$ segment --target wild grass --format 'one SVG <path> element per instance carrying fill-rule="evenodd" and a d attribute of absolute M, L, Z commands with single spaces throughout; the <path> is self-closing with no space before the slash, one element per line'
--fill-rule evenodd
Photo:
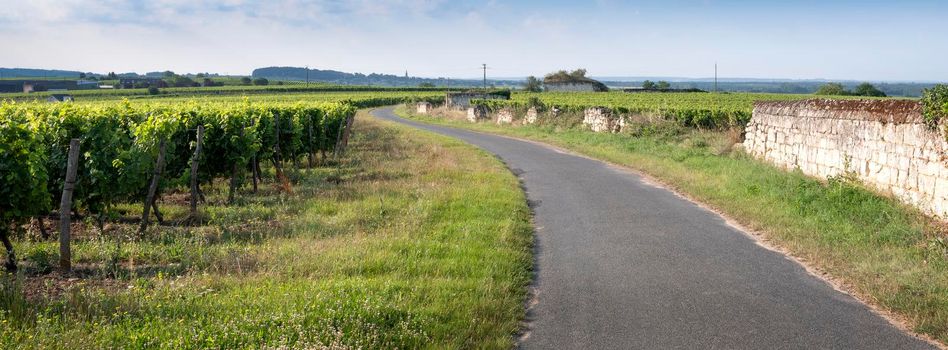
<path fill-rule="evenodd" d="M 199 226 L 154 227 L 142 236 L 132 235 L 134 225 L 112 224 L 102 233 L 91 227 L 74 242 L 74 258 L 81 273 L 62 277 L 42 266 L 54 264 L 59 254 L 55 243 L 28 239 L 17 240 L 16 250 L 24 257 L 25 273 L 4 277 L 0 289 L 0 348 L 50 349 L 54 348 L 510 348 L 524 313 L 523 303 L 531 276 L 532 233 L 527 205 L 517 180 L 495 158 L 458 141 L 359 116 L 349 150 L 339 163 L 290 173 L 296 178 L 293 195 L 282 194 L 269 182 L 255 196 L 243 191 L 237 204 L 226 205 L 226 183 L 205 188 L 209 203 L 202 208 L 206 220 Z M 169 221 L 186 215 L 186 201 L 175 201 L 172 193 L 160 204 Z M 135 203 L 119 208 L 134 213 L 141 208 Z"/>
<path fill-rule="evenodd" d="M 681 128 L 674 123 L 655 121 L 634 125 L 627 134 L 599 134 L 573 128 L 524 126 L 514 127 L 482 123 L 473 124 L 456 120 L 409 115 L 405 109 L 398 109 L 401 115 L 426 122 L 453 126 L 541 141 L 646 173 L 681 192 L 722 212 L 745 226 L 763 234 L 767 240 L 823 271 L 868 302 L 899 315 L 916 331 L 948 343 L 948 253 L 944 223 L 923 215 L 917 210 L 886 196 L 867 189 L 851 179 L 841 178 L 822 181 L 804 175 L 798 171 L 786 171 L 753 159 L 742 152 L 730 150 L 735 141 L 734 132 L 705 131 Z"/>

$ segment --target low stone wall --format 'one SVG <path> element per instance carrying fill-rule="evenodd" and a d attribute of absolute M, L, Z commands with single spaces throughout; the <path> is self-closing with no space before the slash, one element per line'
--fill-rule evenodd
<path fill-rule="evenodd" d="M 514 111 L 509 108 L 504 108 L 497 111 L 496 116 L 496 124 L 512 124 L 514 121 Z"/>
<path fill-rule="evenodd" d="M 483 106 L 475 106 L 467 108 L 467 120 L 470 122 L 477 122 L 483 120 L 488 120 L 491 118 L 488 114 L 487 108 Z"/>
<path fill-rule="evenodd" d="M 417 114 L 428 115 L 432 110 L 432 104 L 429 102 L 418 102 L 416 106 L 416 112 Z"/>
<path fill-rule="evenodd" d="M 932 130 L 925 123 L 921 113 L 921 106 L 917 101 L 899 100 L 809 100 L 805 101 L 756 103 L 751 120 L 746 128 L 744 147 L 748 153 L 786 168 L 796 168 L 809 175 L 824 178 L 846 174 L 854 175 L 866 184 L 894 195 L 898 198 L 927 212 L 944 218 L 948 216 L 948 167 L 945 158 L 948 148 L 943 127 Z"/>
<path fill-rule="evenodd" d="M 584 110 L 584 114 L 583 125 L 587 127 L 594 132 L 613 132 L 611 133 L 621 132 L 625 124 L 625 120 L 619 115 L 613 113 L 610 109 L 603 107 L 597 107 L 593 108 L 588 108 Z"/>
<path fill-rule="evenodd" d="M 524 120 L 524 124 L 534 124 L 537 122 L 538 116 L 538 111 L 536 107 L 530 107 L 527 111 Z"/>

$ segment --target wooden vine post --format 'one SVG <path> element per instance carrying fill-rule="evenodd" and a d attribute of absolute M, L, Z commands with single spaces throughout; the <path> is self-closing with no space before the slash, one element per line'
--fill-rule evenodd
<path fill-rule="evenodd" d="M 252 193 L 256 194 L 258 190 L 258 182 L 260 178 L 259 163 L 258 157 L 256 151 L 252 156 L 250 161 L 252 180 L 252 187 L 253 185 Z M 254 119 L 251 119 L 250 125 L 252 126 L 256 125 Z"/>
<path fill-rule="evenodd" d="M 334 149 L 333 157 L 334 159 L 341 155 L 344 152 L 347 145 L 350 133 L 351 126 L 353 122 L 353 116 L 348 116 L 340 125 L 340 127 L 337 132 L 337 140 Z"/>
<path fill-rule="evenodd" d="M 307 132 L 308 136 L 308 146 L 309 144 L 308 153 L 308 165 L 311 170 L 314 166 L 314 152 L 313 141 L 314 143 L 313 136 L 313 122 L 312 117 L 308 117 L 308 128 Z"/>
<path fill-rule="evenodd" d="M 79 148 L 79 139 L 71 139 L 70 141 L 67 162 L 67 169 L 63 187 L 60 206 L 60 234 L 59 238 L 60 244 L 60 268 L 65 272 L 71 271 L 70 223 L 72 208 L 72 199 L 77 175 Z"/>
<path fill-rule="evenodd" d="M 7 255 L 4 265 L 7 271 L 13 273 L 17 272 L 17 262 L 13 246 L 9 236 L 10 235 L 9 228 L 5 225 L 0 225 L 0 240 L 5 249 L 6 249 Z"/>
<path fill-rule="evenodd" d="M 272 160 L 275 168 L 276 173 L 277 181 L 279 181 L 285 191 L 289 191 L 290 187 L 287 179 L 284 174 L 281 164 L 281 158 L 280 141 L 281 137 L 280 124 L 279 114 L 275 112 L 274 116 L 275 126 L 275 136 L 274 155 Z"/>
<path fill-rule="evenodd" d="M 194 153 L 192 157 L 191 165 L 190 184 L 191 189 L 190 208 L 190 215 L 191 219 L 197 219 L 197 203 L 199 198 L 198 191 L 198 180 L 199 158 L 202 151 L 202 146 L 204 130 L 203 125 L 198 125 L 196 133 L 196 145 Z"/>
<path fill-rule="evenodd" d="M 149 223 L 150 210 L 155 204 L 155 200 L 164 164 L 165 151 L 166 145 L 163 139 L 159 144 L 159 151 L 152 179 L 145 199 L 139 234 L 142 234 L 146 230 Z"/>
<path fill-rule="evenodd" d="M 346 150 L 350 136 L 353 122 L 354 122 L 354 115 L 351 115 L 346 118 L 346 125 L 343 133 L 342 142 L 342 149 L 343 153 Z"/>

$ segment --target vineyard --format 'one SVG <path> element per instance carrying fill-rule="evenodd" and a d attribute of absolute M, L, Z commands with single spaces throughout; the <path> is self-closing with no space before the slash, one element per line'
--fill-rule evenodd
<path fill-rule="evenodd" d="M 192 220 L 199 216 L 195 203 L 204 196 L 201 187 L 218 179 L 229 180 L 228 202 L 233 202 L 239 187 L 249 175 L 255 192 L 262 177 L 261 163 L 272 165 L 277 182 L 287 183 L 282 164 L 290 161 L 298 167 L 303 158 L 311 168 L 317 158 L 324 160 L 346 144 L 355 109 L 418 100 L 434 100 L 440 97 L 431 93 L 411 92 L 377 92 L 341 93 L 316 95 L 302 101 L 298 96 L 275 95 L 196 100 L 165 99 L 144 103 L 106 101 L 60 104 L 3 102 L 0 106 L 0 175 L 6 183 L 0 189 L 1 237 L 7 251 L 6 268 L 16 270 L 16 259 L 8 230 L 36 218 L 41 220 L 57 208 L 61 217 L 67 218 L 74 213 L 93 218 L 101 228 L 108 219 L 116 217 L 114 209 L 119 203 L 142 202 L 141 231 L 147 227 L 151 210 L 160 222 L 162 217 L 155 202 L 163 188 L 190 187 Z M 65 202 L 66 192 L 70 192 L 70 207 L 56 207 L 54 203 Z M 63 213 L 63 208 L 71 208 L 72 213 Z"/>
<path fill-rule="evenodd" d="M 547 108 L 555 108 L 566 113 L 581 113 L 584 109 L 592 107 L 607 107 L 620 114 L 647 114 L 660 116 L 688 126 L 721 128 L 732 126 L 740 126 L 746 124 L 750 119 L 755 101 L 777 101 L 813 98 L 811 95 L 743 93 L 660 93 L 592 92 L 545 92 L 543 93 L 514 93 L 510 101 L 496 100 L 487 100 L 477 102 L 491 109 L 507 107 L 523 110 L 530 107 Z"/>

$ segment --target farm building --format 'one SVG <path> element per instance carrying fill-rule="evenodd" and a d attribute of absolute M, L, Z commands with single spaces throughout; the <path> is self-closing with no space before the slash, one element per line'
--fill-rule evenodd
<path fill-rule="evenodd" d="M 49 91 L 75 90 L 79 88 L 77 82 L 73 80 L 15 80 L 15 82 L 21 86 L 18 92 L 28 93 L 32 92 Z"/>
<path fill-rule="evenodd" d="M 603 84 L 596 81 L 580 81 L 576 82 L 560 82 L 544 83 L 544 90 L 554 92 L 596 92 L 605 91 L 609 90 Z"/>

